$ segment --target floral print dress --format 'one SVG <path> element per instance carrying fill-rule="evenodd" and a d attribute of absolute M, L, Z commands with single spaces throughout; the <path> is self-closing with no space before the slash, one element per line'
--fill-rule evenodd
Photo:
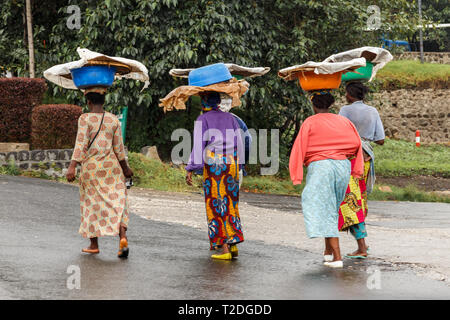
<path fill-rule="evenodd" d="M 212 250 L 220 247 L 225 243 L 230 245 L 239 243 L 244 241 L 238 205 L 239 203 L 239 172 L 238 159 L 236 155 L 229 155 L 215 154 L 208 150 L 204 167 L 203 176 L 203 184 L 208 226 L 208 233 L 210 241 L 210 249 Z"/>
<path fill-rule="evenodd" d="M 79 232 L 83 237 L 89 238 L 105 236 L 115 236 L 119 234 L 120 225 L 128 227 L 128 214 L 127 191 L 125 184 L 125 178 L 119 162 L 125 159 L 124 145 L 123 144 L 120 123 L 115 115 L 105 112 L 103 123 L 100 131 L 88 151 L 89 142 L 95 137 L 100 125 L 103 114 L 95 113 L 85 113 L 79 117 L 77 137 L 72 159 L 82 164 L 79 181 L 81 221 Z"/>

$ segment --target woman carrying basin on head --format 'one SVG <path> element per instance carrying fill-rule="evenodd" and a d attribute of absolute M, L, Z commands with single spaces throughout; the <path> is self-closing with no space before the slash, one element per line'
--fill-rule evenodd
<path fill-rule="evenodd" d="M 325 239 L 325 255 L 333 255 L 333 261 L 325 261 L 325 265 L 331 267 L 343 267 L 339 245 L 338 214 L 339 206 L 344 198 L 345 192 L 351 173 L 355 176 L 361 176 L 363 172 L 363 158 L 360 139 L 358 133 L 352 123 L 344 117 L 330 113 L 329 108 L 334 102 L 334 97 L 327 91 L 318 91 L 313 93 L 311 99 L 315 115 L 311 116 L 304 121 L 291 151 L 289 166 L 291 178 L 294 184 L 301 184 L 303 177 L 303 165 L 307 166 L 306 185 L 302 194 L 302 207 L 307 235 L 311 238 L 321 237 Z M 348 158 L 356 157 L 355 164 L 352 169 Z"/>
<path fill-rule="evenodd" d="M 203 168 L 203 185 L 208 225 L 208 230 L 211 249 L 221 249 L 223 253 L 211 255 L 215 259 L 230 260 L 233 256 L 237 256 L 238 251 L 236 245 L 244 240 L 239 213 L 239 175 L 238 144 L 241 138 L 226 131 L 239 132 L 239 126 L 236 120 L 230 113 L 226 113 L 219 110 L 220 96 L 217 92 L 201 94 L 203 114 L 197 118 L 194 133 L 194 144 L 188 165 L 186 167 L 187 173 L 186 180 L 188 184 L 192 185 L 192 172 Z M 214 129 L 222 134 L 212 135 Z"/>
<path fill-rule="evenodd" d="M 81 224 L 78 232 L 84 237 L 90 239 L 90 246 L 81 251 L 93 254 L 99 253 L 98 237 L 119 235 L 119 250 L 118 257 L 128 257 L 128 244 L 126 234 L 129 219 L 128 214 L 127 191 L 125 184 L 125 177 L 129 178 L 134 174 L 127 164 L 122 139 L 120 123 L 116 116 L 103 110 L 105 95 L 87 90 L 86 96 L 90 112 L 81 115 L 78 122 L 78 129 L 76 143 L 71 162 L 66 175 L 69 182 L 75 180 L 76 165 L 81 164 L 80 179 L 80 196 Z"/>
<path fill-rule="evenodd" d="M 231 98 L 231 103 L 234 107 L 240 104 L 240 98 L 248 89 L 248 83 L 243 80 L 239 81 L 232 77 L 227 67 L 223 63 L 219 63 L 191 70 L 189 74 L 189 85 L 178 87 L 161 100 L 161 105 L 170 111 L 173 107 L 184 110 L 184 104 L 190 96 L 197 95 L 201 97 L 201 101 L 203 114 L 198 117 L 194 127 L 194 144 L 186 169 L 187 173 L 186 180 L 187 184 L 192 185 L 192 176 L 194 172 L 203 171 L 203 186 L 208 227 L 208 232 L 211 250 L 218 249 L 220 253 L 211 255 L 212 259 L 229 260 L 238 255 L 237 244 L 244 241 L 239 211 L 239 168 L 245 157 L 238 123 L 235 117 L 229 113 L 220 111 L 219 107 L 222 101 L 220 94 L 225 94 Z M 229 98 L 223 95 L 223 99 Z"/>

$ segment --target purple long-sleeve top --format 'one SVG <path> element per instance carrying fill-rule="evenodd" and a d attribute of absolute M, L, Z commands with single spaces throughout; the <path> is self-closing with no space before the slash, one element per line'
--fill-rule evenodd
<path fill-rule="evenodd" d="M 235 150 L 236 150 L 239 157 L 239 162 L 243 162 L 245 159 L 243 145 L 240 136 L 240 127 L 234 116 L 229 113 L 223 112 L 219 110 L 211 110 L 200 115 L 195 122 L 194 131 L 194 140 L 193 147 L 186 170 L 189 171 L 196 171 L 203 168 L 204 164 L 204 159 L 203 157 L 205 149 L 207 148 L 216 153 L 220 153 L 229 155 L 233 155 Z"/>

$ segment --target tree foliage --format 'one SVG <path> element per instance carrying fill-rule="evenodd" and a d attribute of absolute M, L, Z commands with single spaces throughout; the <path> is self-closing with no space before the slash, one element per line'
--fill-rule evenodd
<path fill-rule="evenodd" d="M 243 97 L 243 106 L 236 111 L 252 128 L 280 128 L 281 154 L 289 148 L 293 137 L 303 119 L 310 114 L 310 105 L 296 82 L 284 82 L 276 76 L 279 69 L 311 60 L 319 61 L 334 53 L 364 45 L 379 46 L 381 34 L 387 30 L 392 34 L 402 35 L 411 33 L 411 26 L 415 23 L 414 5 L 405 0 L 393 1 L 386 0 L 370 1 L 337 0 L 333 1 L 281 0 L 133 0 L 69 1 L 34 2 L 34 24 L 38 73 L 53 65 L 78 59 L 75 49 L 79 46 L 110 55 L 139 60 L 147 66 L 151 82 L 150 87 L 142 92 L 140 83 L 125 80 L 116 82 L 107 96 L 107 105 L 116 110 L 121 106 L 129 106 L 128 147 L 133 151 L 145 145 L 156 144 L 167 152 L 172 144 L 170 138 L 172 130 L 180 127 L 193 128 L 193 120 L 200 113 L 197 103 L 190 103 L 186 111 L 180 111 L 164 114 L 158 106 L 158 101 L 175 87 L 184 84 L 186 80 L 174 79 L 167 73 L 172 68 L 197 67 L 216 62 L 231 62 L 247 66 L 269 66 L 273 70 L 264 77 L 249 80 L 251 87 L 249 93 Z M 26 54 L 21 26 L 8 26 L 13 20 L 21 18 L 23 1 L 5 0 L 7 4 L 0 9 L 1 30 L 0 35 L 0 65 L 4 65 L 18 74 L 25 72 Z M 79 5 L 82 13 L 82 26 L 80 30 L 71 30 L 66 27 L 68 5 Z M 83 97 L 79 92 L 62 89 L 51 85 L 51 95 L 58 98 L 64 96 L 68 103 L 83 105 Z M 366 8 L 374 4 L 380 6 L 382 27 L 374 31 L 367 31 L 367 22 L 371 14 Z"/>
<path fill-rule="evenodd" d="M 423 0 L 423 15 L 425 23 L 437 24 L 442 23 L 450 23 L 450 6 L 448 0 Z M 441 50 L 450 51 L 450 33 L 448 28 L 433 28 L 426 30 L 425 35 L 426 39 L 435 40 L 439 46 Z"/>

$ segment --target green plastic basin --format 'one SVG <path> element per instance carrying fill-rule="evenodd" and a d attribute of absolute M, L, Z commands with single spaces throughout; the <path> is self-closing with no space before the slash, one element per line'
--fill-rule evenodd
<path fill-rule="evenodd" d="M 360 81 L 364 81 L 369 80 L 372 74 L 373 66 L 372 62 L 368 62 L 367 61 L 366 66 L 356 69 L 355 72 L 348 72 L 342 75 L 342 81 L 355 81 L 359 80 Z"/>

